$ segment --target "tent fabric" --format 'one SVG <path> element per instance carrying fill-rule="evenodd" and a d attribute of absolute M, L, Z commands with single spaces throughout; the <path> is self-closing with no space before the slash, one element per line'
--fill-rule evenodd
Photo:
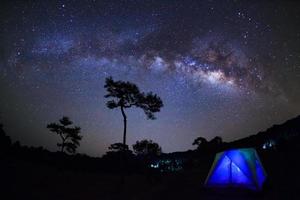
<path fill-rule="evenodd" d="M 240 149 L 230 150 L 218 153 L 216 155 L 212 166 L 205 182 L 205 185 L 211 187 L 240 187 L 257 190 L 261 190 L 264 182 L 266 178 L 266 173 L 261 163 L 257 154 L 256 150 L 251 148 Z"/>

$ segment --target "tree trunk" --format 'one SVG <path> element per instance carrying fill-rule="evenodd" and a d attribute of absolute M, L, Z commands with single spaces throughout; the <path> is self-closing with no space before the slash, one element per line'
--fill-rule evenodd
<path fill-rule="evenodd" d="M 121 110 L 123 118 L 124 127 L 123 132 L 123 149 L 125 147 L 126 143 L 126 136 L 127 122 L 127 118 L 123 107 L 121 105 Z"/>
<path fill-rule="evenodd" d="M 126 157 L 125 153 L 126 153 L 125 147 L 126 143 L 126 138 L 127 122 L 127 118 L 123 107 L 121 105 L 121 110 L 123 118 L 124 127 L 123 132 L 123 146 L 122 151 L 120 157 L 121 175 L 122 173 L 121 178 L 121 184 L 123 185 L 125 182 L 125 161 Z"/>
<path fill-rule="evenodd" d="M 64 152 L 65 142 L 66 139 L 61 135 L 63 134 L 60 134 L 61 139 L 62 139 L 61 152 L 63 153 Z"/>

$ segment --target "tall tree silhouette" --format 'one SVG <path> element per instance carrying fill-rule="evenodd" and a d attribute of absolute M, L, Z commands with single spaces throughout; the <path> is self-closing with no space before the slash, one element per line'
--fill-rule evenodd
<path fill-rule="evenodd" d="M 59 135 L 61 139 L 61 143 L 57 143 L 57 146 L 60 147 L 62 153 L 66 147 L 67 152 L 71 153 L 75 153 L 78 146 L 80 146 L 80 144 L 79 142 L 82 138 L 82 136 L 78 134 L 80 134 L 81 128 L 77 126 L 71 127 L 70 127 L 73 123 L 68 117 L 64 116 L 59 120 L 59 123 L 51 123 L 47 125 L 47 127 L 50 131 L 55 133 Z"/>
<path fill-rule="evenodd" d="M 140 91 L 138 87 L 134 84 L 130 82 L 118 81 L 114 81 L 111 77 L 107 77 L 105 83 L 104 87 L 108 91 L 104 98 L 112 98 L 106 104 L 108 108 L 113 109 L 120 108 L 123 118 L 124 127 L 123 132 L 123 146 L 126 146 L 126 137 L 127 121 L 127 117 L 125 111 L 127 109 L 133 107 L 141 108 L 146 115 L 148 119 L 155 119 L 154 113 L 159 112 L 163 104 L 163 103 L 160 97 L 150 92 L 146 94 Z"/>

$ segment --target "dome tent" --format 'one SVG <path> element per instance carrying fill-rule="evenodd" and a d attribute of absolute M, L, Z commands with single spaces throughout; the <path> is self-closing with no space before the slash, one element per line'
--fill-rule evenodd
<path fill-rule="evenodd" d="M 239 187 L 256 190 L 261 190 L 264 182 L 266 178 L 266 174 L 261 163 L 257 154 L 256 150 L 251 148 L 245 148 L 241 149 L 238 149 L 221 152 L 216 154 L 215 159 L 205 182 L 205 185 L 209 187 Z"/>

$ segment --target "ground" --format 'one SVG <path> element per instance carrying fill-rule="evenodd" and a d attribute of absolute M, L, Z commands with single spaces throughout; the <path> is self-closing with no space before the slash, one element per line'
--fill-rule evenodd
<path fill-rule="evenodd" d="M 255 192 L 237 189 L 208 189 L 202 186 L 207 173 L 205 169 L 198 169 L 188 170 L 176 173 L 146 176 L 145 174 L 131 174 L 126 176 L 124 185 L 120 181 L 120 176 L 114 173 L 71 171 L 61 170 L 51 167 L 30 162 L 13 160 L 5 167 L 2 166 L 2 179 L 4 183 L 2 195 L 6 195 L 6 199 L 21 199 L 66 200 L 70 199 L 75 200 L 100 200 L 115 200 L 120 199 L 127 200 L 173 199 L 187 200 L 188 199 L 205 199 L 209 200 L 216 199 L 228 199 L 232 200 L 239 199 L 248 200 L 253 199 L 297 199 L 297 192 L 299 188 L 297 181 L 287 182 L 279 182 L 283 178 L 289 178 L 290 172 L 283 172 L 274 177 L 270 169 L 272 183 L 262 192 Z M 273 166 L 273 170 L 277 170 L 276 166 Z"/>

